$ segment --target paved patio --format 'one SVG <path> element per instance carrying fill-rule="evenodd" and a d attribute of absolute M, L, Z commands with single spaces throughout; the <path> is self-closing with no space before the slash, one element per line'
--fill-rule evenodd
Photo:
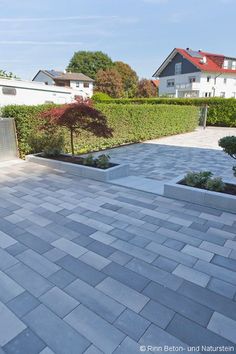
<path fill-rule="evenodd" d="M 208 170 L 212 171 L 215 175 L 229 178 L 233 177 L 232 169 L 233 159 L 226 155 L 218 146 L 218 141 L 221 137 L 229 135 L 236 135 L 236 128 L 209 127 L 205 130 L 201 128 L 193 132 L 144 142 L 144 143 L 129 145 L 113 149 L 105 150 L 111 157 L 114 162 L 119 163 L 128 163 L 130 166 L 130 175 L 152 179 L 159 181 L 168 181 L 180 175 L 190 171 Z"/>
<path fill-rule="evenodd" d="M 206 208 L 120 187 L 75 177 L 29 163 L 22 163 L 1 167 L 0 182 L 0 353 L 23 354 L 94 354 L 98 353 L 133 354 L 148 350 L 148 346 L 161 346 L 164 352 L 173 352 L 173 346 L 177 346 L 176 352 L 188 353 L 187 346 L 200 346 L 199 350 L 203 352 L 202 346 L 224 346 L 228 351 L 235 352 L 236 334 L 236 216 L 216 209 Z"/>

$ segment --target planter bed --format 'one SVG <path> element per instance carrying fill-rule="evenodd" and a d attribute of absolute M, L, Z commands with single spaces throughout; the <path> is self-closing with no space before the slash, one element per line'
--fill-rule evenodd
<path fill-rule="evenodd" d="M 42 154 L 37 154 L 33 155 L 27 155 L 26 158 L 27 161 L 35 163 L 49 167 L 55 169 L 62 170 L 71 174 L 86 178 L 92 179 L 105 182 L 110 180 L 124 177 L 128 176 L 129 169 L 129 165 L 119 165 L 110 163 L 108 168 L 104 169 L 99 168 L 94 166 L 87 166 L 83 165 L 83 158 L 78 156 L 65 155 L 61 155 L 57 157 L 53 158 L 47 158 L 40 155 Z"/>
<path fill-rule="evenodd" d="M 226 192 L 216 192 L 198 188 L 187 186 L 183 184 L 185 176 L 179 176 L 179 177 L 169 182 L 164 184 L 164 196 L 173 198 L 202 205 L 204 206 L 216 208 L 231 212 L 236 213 L 236 194 L 231 194 L 228 192 L 235 193 L 236 191 L 236 185 L 232 183 L 232 180 L 227 180 L 223 182 L 226 184 Z"/>

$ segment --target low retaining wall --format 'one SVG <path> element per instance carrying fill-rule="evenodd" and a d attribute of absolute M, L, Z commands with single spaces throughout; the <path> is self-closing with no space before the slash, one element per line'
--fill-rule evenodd
<path fill-rule="evenodd" d="M 236 196 L 231 195 L 222 193 L 216 192 L 200 189 L 178 184 L 178 182 L 182 181 L 186 176 L 182 175 L 168 183 L 164 183 L 164 196 L 193 203 L 199 204 L 205 206 L 219 209 L 231 212 L 236 213 Z M 223 181 L 226 183 L 236 183 L 236 178 L 235 181 L 229 180 Z"/>
<path fill-rule="evenodd" d="M 40 157 L 36 154 L 37 155 L 27 155 L 26 158 L 27 161 L 35 163 L 55 169 L 62 170 L 70 174 L 80 176 L 80 177 L 92 179 L 104 182 L 111 180 L 128 176 L 129 170 L 129 165 L 118 165 L 105 170 L 92 167 L 75 164 L 66 162 L 49 159 Z"/>

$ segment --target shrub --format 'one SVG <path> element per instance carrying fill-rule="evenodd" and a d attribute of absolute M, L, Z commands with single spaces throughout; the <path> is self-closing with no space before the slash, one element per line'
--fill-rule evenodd
<path fill-rule="evenodd" d="M 43 131 L 38 133 L 30 135 L 28 140 L 30 147 L 31 145 L 32 152 L 42 152 L 43 156 L 57 156 L 61 154 L 64 150 L 65 141 L 64 140 L 64 135 L 60 132 L 43 132 Z"/>
<path fill-rule="evenodd" d="M 111 104 L 111 103 L 122 104 L 128 104 L 132 103 L 137 104 L 144 104 L 157 105 L 161 104 L 176 105 L 191 105 L 199 107 L 206 105 L 209 105 L 208 112 L 207 125 L 214 126 L 219 126 L 236 127 L 236 99 L 232 98 L 227 99 L 223 98 L 133 98 L 131 99 L 112 99 L 104 101 L 104 103 Z"/>
<path fill-rule="evenodd" d="M 101 92 L 95 92 L 93 96 L 92 95 L 92 100 L 95 102 L 97 102 L 111 99 L 111 98 L 108 94 Z"/>
<path fill-rule="evenodd" d="M 233 158 L 236 159 L 236 136 L 228 136 L 221 138 L 218 143 L 220 147 L 222 147 L 224 152 L 226 153 Z M 236 178 L 236 166 L 233 166 L 234 177 L 235 176 Z"/>
<path fill-rule="evenodd" d="M 218 143 L 220 147 L 222 147 L 224 152 L 231 156 L 232 158 L 236 159 L 236 136 L 228 136 L 221 138 Z"/>
<path fill-rule="evenodd" d="M 224 191 L 225 187 L 225 185 L 220 177 L 216 177 L 212 178 L 213 174 L 209 171 L 204 171 L 200 172 L 189 172 L 185 177 L 184 181 L 187 186 L 209 190 L 214 191 L 220 192 Z"/>
<path fill-rule="evenodd" d="M 108 126 L 112 128 L 113 132 L 113 136 L 109 138 L 105 138 L 97 137 L 86 131 L 82 131 L 79 138 L 75 137 L 75 153 L 87 153 L 117 146 L 124 144 L 138 142 L 170 135 L 193 131 L 197 126 L 199 113 L 197 107 L 187 106 L 165 105 L 152 105 L 146 104 L 140 105 L 130 104 L 122 105 L 114 104 L 98 103 L 94 106 L 107 117 Z M 36 152 L 30 144 L 29 137 L 37 132 L 44 123 L 42 118 L 38 119 L 43 111 L 45 111 L 52 106 L 44 105 L 39 106 L 7 106 L 3 108 L 2 115 L 6 117 L 12 117 L 16 119 L 17 132 L 21 157 L 31 152 Z M 66 129 L 61 128 L 65 133 L 65 151 L 70 151 L 70 137 Z"/>
<path fill-rule="evenodd" d="M 105 169 L 109 167 L 110 156 L 105 154 L 102 154 L 101 156 L 100 154 L 96 160 L 96 166 L 102 169 Z"/>
<path fill-rule="evenodd" d="M 211 178 L 207 180 L 206 187 L 207 191 L 208 190 L 219 192 L 223 192 L 225 188 L 225 184 L 223 183 L 222 178 L 218 177 L 214 177 L 216 178 Z"/>
<path fill-rule="evenodd" d="M 89 155 L 83 158 L 83 164 L 87 166 L 94 166 L 95 164 L 95 160 L 92 154 L 89 154 Z"/>
<path fill-rule="evenodd" d="M 198 188 L 206 188 L 207 181 L 209 180 L 212 175 L 213 174 L 209 171 L 205 171 L 201 172 L 190 172 L 186 174 L 185 181 L 186 185 Z"/>

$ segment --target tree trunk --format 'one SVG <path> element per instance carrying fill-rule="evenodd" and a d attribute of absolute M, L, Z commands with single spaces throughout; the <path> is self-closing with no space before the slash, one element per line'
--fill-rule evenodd
<path fill-rule="evenodd" d="M 73 129 L 71 129 L 70 132 L 71 146 L 71 150 L 73 156 L 74 154 L 74 140 L 73 133 Z"/>

